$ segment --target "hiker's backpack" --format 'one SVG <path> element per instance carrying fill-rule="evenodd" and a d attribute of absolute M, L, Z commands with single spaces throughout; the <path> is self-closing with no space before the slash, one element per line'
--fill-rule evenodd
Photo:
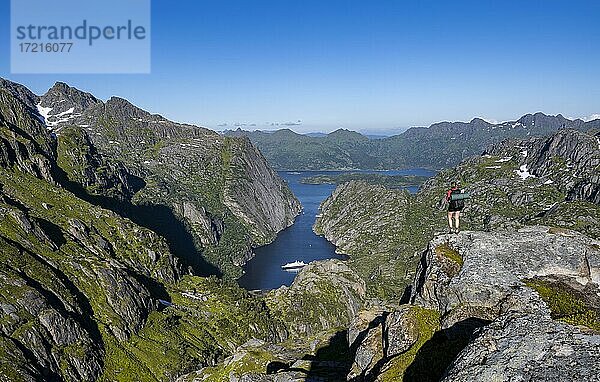
<path fill-rule="evenodd" d="M 454 200 L 453 201 L 452 194 L 458 194 L 462 193 L 461 190 L 457 189 L 452 191 L 450 195 L 451 195 L 449 203 L 449 206 L 451 210 L 457 210 L 461 211 L 465 206 L 464 199 L 460 199 Z"/>

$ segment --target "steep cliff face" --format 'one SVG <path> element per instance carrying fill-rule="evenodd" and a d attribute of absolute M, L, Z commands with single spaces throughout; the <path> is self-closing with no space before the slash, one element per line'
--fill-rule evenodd
<path fill-rule="evenodd" d="M 160 222 L 176 218 L 169 226 L 182 226 L 177 232 L 167 227 L 157 228 L 171 242 L 180 242 L 185 235 L 190 235 L 195 246 L 171 245 L 176 254 L 186 253 L 187 263 L 200 273 L 222 273 L 235 278 L 241 274 L 240 266 L 252 256 L 252 247 L 265 244 L 273 240 L 278 232 L 292 224 L 301 207 L 287 186 L 267 164 L 263 157 L 245 138 L 225 138 L 210 130 L 195 126 L 176 123 L 138 108 L 122 98 L 114 97 L 105 102 L 63 83 L 58 83 L 36 102 L 46 124 L 58 137 L 59 163 L 71 180 L 82 185 L 89 194 L 106 196 L 147 208 L 120 208 L 130 212 L 127 216 L 139 222 L 157 219 L 156 226 L 166 226 Z M 145 212 L 154 206 L 166 216 L 161 218 Z M 199 258 L 207 260 L 213 266 L 204 264 Z"/>
<path fill-rule="evenodd" d="M 314 228 L 315 233 L 322 235 L 337 246 L 337 252 L 349 255 L 348 265 L 357 272 L 367 283 L 370 295 L 388 299 L 400 299 L 404 287 L 410 282 L 417 259 L 404 255 L 418 249 L 410 239 L 414 227 L 411 197 L 407 191 L 388 189 L 382 186 L 353 181 L 339 186 L 328 199 L 323 202 L 320 208 L 320 215 L 317 219 Z"/>
<path fill-rule="evenodd" d="M 225 165 L 228 170 L 225 175 L 224 204 L 249 227 L 256 243 L 263 244 L 271 241 L 275 238 L 275 234 L 293 223 L 295 217 L 299 212 L 299 203 L 287 186 L 269 166 L 264 158 L 247 138 L 235 140 L 226 140 Z"/>

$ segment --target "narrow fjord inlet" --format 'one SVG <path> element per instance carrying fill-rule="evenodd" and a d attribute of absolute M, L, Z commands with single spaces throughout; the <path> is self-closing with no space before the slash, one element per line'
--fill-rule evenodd
<path fill-rule="evenodd" d="M 309 184 L 306 180 L 314 177 L 323 176 L 333 177 L 342 175 L 353 174 L 367 175 L 374 174 L 380 177 L 418 176 L 424 178 L 434 176 L 436 172 L 423 169 L 410 169 L 406 170 L 372 171 L 280 171 L 279 175 L 287 182 L 291 190 L 302 204 L 303 210 L 292 226 L 279 233 L 277 238 L 273 243 L 254 249 L 255 257 L 244 266 L 244 274 L 239 280 L 239 285 L 249 290 L 265 290 L 277 288 L 283 285 L 290 285 L 299 269 L 282 270 L 283 265 L 297 261 L 308 263 L 318 260 L 333 259 L 343 259 L 347 256 L 337 254 L 335 246 L 322 237 L 315 234 L 312 229 L 321 204 L 332 192 L 337 186 L 331 183 Z M 412 193 L 416 193 L 418 186 L 413 185 L 404 187 Z"/>

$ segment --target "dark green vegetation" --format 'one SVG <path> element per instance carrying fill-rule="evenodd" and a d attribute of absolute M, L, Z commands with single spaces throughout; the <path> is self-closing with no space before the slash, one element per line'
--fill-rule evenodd
<path fill-rule="evenodd" d="M 542 277 L 524 280 L 525 284 L 536 291 L 544 301 L 548 304 L 553 318 L 560 320 L 573 325 L 583 326 L 596 331 L 600 332 L 600 300 L 594 291 L 579 290 L 568 284 L 568 280 L 561 280 L 556 278 Z"/>
<path fill-rule="evenodd" d="M 493 124 L 477 118 L 467 123 L 459 122 L 442 122 L 434 124 L 427 128 L 419 127 L 412 128 L 398 135 L 382 139 L 370 139 L 356 132 L 341 129 L 323 136 L 311 136 L 299 134 L 287 129 L 270 132 L 255 131 L 251 132 L 239 130 L 224 132 L 227 136 L 248 136 L 261 151 L 274 168 L 284 170 L 307 170 L 388 169 L 419 168 L 439 169 L 457 165 L 467 157 L 480 154 L 489 145 L 511 138 L 522 138 L 546 136 L 564 128 L 570 128 L 587 131 L 600 128 L 600 120 L 585 122 L 581 120 L 568 120 L 561 115 L 551 116 L 537 113 L 523 116 L 518 121 Z"/>
<path fill-rule="evenodd" d="M 358 180 L 366 182 L 370 184 L 378 184 L 390 188 L 401 188 L 411 186 L 419 186 L 425 182 L 430 177 L 420 176 L 390 175 L 380 174 L 354 173 L 343 173 L 333 175 L 325 174 L 302 178 L 300 183 L 309 184 L 340 184 L 354 180 Z"/>

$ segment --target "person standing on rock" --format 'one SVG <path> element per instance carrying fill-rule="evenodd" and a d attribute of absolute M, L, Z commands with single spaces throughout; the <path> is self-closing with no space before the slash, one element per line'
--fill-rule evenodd
<path fill-rule="evenodd" d="M 448 221 L 450 233 L 459 233 L 460 227 L 460 216 L 461 212 L 464 207 L 464 200 L 460 199 L 453 199 L 452 196 L 454 194 L 461 194 L 461 190 L 458 188 L 458 184 L 455 180 L 451 185 L 451 187 L 446 193 L 446 201 L 448 205 Z"/>

